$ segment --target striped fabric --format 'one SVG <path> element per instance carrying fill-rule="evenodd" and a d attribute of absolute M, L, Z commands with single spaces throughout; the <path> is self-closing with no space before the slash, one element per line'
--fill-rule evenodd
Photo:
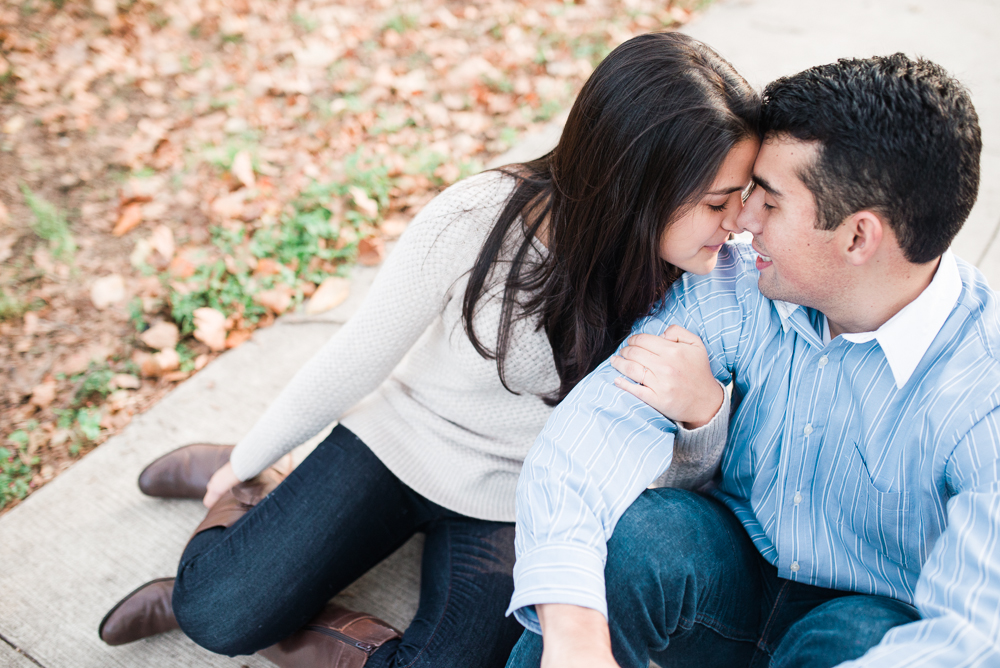
<path fill-rule="evenodd" d="M 716 494 L 736 513 L 763 556 L 778 568 L 781 577 L 825 587 L 892 597 L 916 605 L 924 619 L 895 629 L 853 666 L 1000 666 L 1000 363 L 1000 327 L 996 296 L 976 269 L 946 253 L 928 293 L 946 294 L 949 277 L 959 295 L 922 320 L 911 308 L 907 321 L 885 335 L 840 337 L 824 343 L 825 317 L 819 312 L 766 299 L 758 292 L 753 250 L 747 246 L 726 246 L 712 275 L 685 277 L 653 315 L 637 323 L 634 331 L 658 334 L 674 322 L 702 336 L 715 374 L 723 383 L 732 375 L 742 401 L 730 425 L 730 437 Z M 533 604 L 569 603 L 606 611 L 603 574 L 606 543 L 623 512 L 671 461 L 674 426 L 656 411 L 612 385 L 617 373 L 605 362 L 557 407 L 527 458 L 518 484 L 516 588 L 510 609 L 526 627 L 540 633 Z M 919 354 L 905 355 L 907 333 Z"/>

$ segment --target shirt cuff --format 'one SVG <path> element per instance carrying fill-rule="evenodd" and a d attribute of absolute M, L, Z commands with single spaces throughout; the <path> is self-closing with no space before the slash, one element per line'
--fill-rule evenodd
<path fill-rule="evenodd" d="M 710 422 L 691 431 L 678 424 L 674 442 L 671 466 L 649 487 L 674 487 L 684 489 L 699 489 L 711 480 L 717 471 L 727 442 L 731 404 L 731 384 L 723 386 L 720 382 L 724 395 L 723 402 L 715 415 Z"/>
<path fill-rule="evenodd" d="M 597 610 L 607 619 L 604 573 L 604 556 L 583 545 L 566 543 L 556 544 L 549 543 L 518 556 L 514 569 L 515 590 L 506 615 L 513 614 L 519 622 L 534 633 L 541 634 L 541 629 L 533 606 L 539 604 L 570 604 Z"/>

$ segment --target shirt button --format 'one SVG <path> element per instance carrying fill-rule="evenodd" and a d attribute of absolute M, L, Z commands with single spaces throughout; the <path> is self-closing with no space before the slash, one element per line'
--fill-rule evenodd
<path fill-rule="evenodd" d="M 813 432 L 813 428 L 810 424 L 806 424 L 803 430 L 804 435 L 808 436 L 809 435 Z"/>
<path fill-rule="evenodd" d="M 803 498 L 800 492 L 797 491 L 794 495 L 793 498 L 793 502 L 796 506 L 802 502 Z"/>
<path fill-rule="evenodd" d="M 828 362 L 828 356 L 824 355 L 819 359 L 818 364 L 819 368 L 822 368 L 826 366 Z"/>
<path fill-rule="evenodd" d="M 799 571 L 800 567 L 798 562 L 797 561 L 793 561 L 790 565 L 790 570 L 794 573 Z"/>

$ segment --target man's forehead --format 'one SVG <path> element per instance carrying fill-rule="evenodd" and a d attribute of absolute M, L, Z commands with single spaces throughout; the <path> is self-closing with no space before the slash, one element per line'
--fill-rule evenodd
<path fill-rule="evenodd" d="M 800 176 L 815 162 L 821 146 L 818 141 L 803 141 L 786 134 L 768 134 L 764 139 L 754 165 L 754 181 L 761 187 L 778 196 L 800 187 L 805 187 Z"/>

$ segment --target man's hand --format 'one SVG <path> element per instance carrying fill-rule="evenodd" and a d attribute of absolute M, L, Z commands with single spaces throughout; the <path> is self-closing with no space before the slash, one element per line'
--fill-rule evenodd
<path fill-rule="evenodd" d="M 535 605 L 543 633 L 543 652 L 541 668 L 620 668 L 612 656 L 609 627 L 603 615 L 598 611 L 580 606 L 561 604 Z"/>
<path fill-rule="evenodd" d="M 704 344 L 699 337 L 677 325 L 671 325 L 662 335 L 640 334 L 630 337 L 618 356 L 612 357 L 611 366 L 635 383 L 630 383 L 620 378 L 615 381 L 616 386 L 637 397 L 670 419 L 688 429 L 695 429 L 710 422 L 724 402 L 724 391 L 712 373 Z"/>
<path fill-rule="evenodd" d="M 236 476 L 233 471 L 231 463 L 229 461 L 212 475 L 207 485 L 207 490 L 202 502 L 207 508 L 211 508 L 219 499 L 222 495 L 233 487 L 241 482 Z"/>

